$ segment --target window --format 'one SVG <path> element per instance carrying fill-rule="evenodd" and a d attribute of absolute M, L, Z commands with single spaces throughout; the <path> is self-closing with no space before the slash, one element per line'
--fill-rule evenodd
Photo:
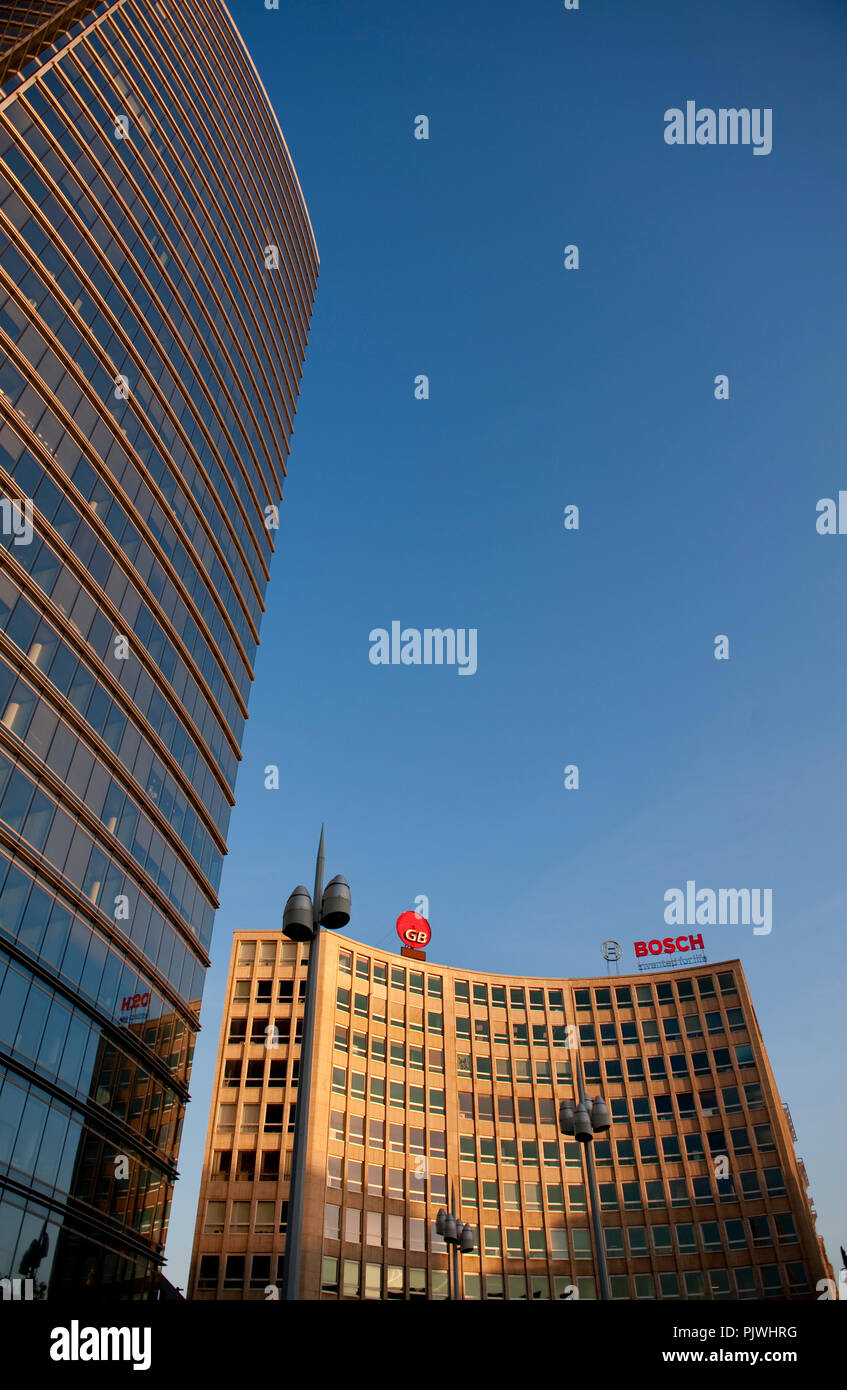
<path fill-rule="evenodd" d="M 585 1188 L 583 1184 L 568 1184 L 568 1205 L 572 1211 L 587 1211 Z"/>
<path fill-rule="evenodd" d="M 506 1253 L 508 1258 L 522 1258 L 524 1253 L 523 1234 L 522 1230 L 518 1228 L 508 1228 L 506 1232 Z"/>
<path fill-rule="evenodd" d="M 685 1178 L 678 1179 L 669 1179 L 669 1186 L 670 1198 L 672 1206 L 685 1206 L 689 1205 L 689 1200 Z"/>
<path fill-rule="evenodd" d="M 619 1210 L 619 1205 L 616 1187 L 614 1183 L 599 1183 L 599 1190 L 601 1210 Z"/>
<path fill-rule="evenodd" d="M 700 1234 L 703 1251 L 710 1252 L 722 1250 L 722 1245 L 719 1225 L 716 1221 L 700 1222 Z"/>
<path fill-rule="evenodd" d="M 544 1237 L 544 1230 L 527 1230 L 527 1258 L 532 1259 L 547 1259 L 547 1241 Z"/>
<path fill-rule="evenodd" d="M 679 1141 L 676 1136 L 666 1136 L 661 1139 L 663 1157 L 666 1162 L 677 1162 L 681 1161 L 681 1155 Z"/>
<path fill-rule="evenodd" d="M 215 1290 L 218 1282 L 220 1257 L 216 1255 L 201 1255 L 198 1283 L 198 1289 L 209 1290 Z"/>
<path fill-rule="evenodd" d="M 324 1239 L 336 1240 L 340 1240 L 340 1223 L 341 1209 L 338 1205 L 327 1203 L 325 1207 L 324 1234 Z"/>
<path fill-rule="evenodd" d="M 556 1259 L 566 1259 L 568 1255 L 567 1231 L 558 1229 L 550 1232 L 550 1250 L 551 1258 Z"/>
<path fill-rule="evenodd" d="M 651 1230 L 654 1252 L 657 1254 L 667 1254 L 672 1253 L 671 1231 L 669 1225 L 653 1225 Z"/>
<path fill-rule="evenodd" d="M 720 1011 L 707 1011 L 705 1014 L 705 1021 L 707 1030 L 709 1034 L 724 1032 L 723 1020 Z"/>
<path fill-rule="evenodd" d="M 683 1020 L 685 1027 L 686 1036 L 690 1038 L 695 1037 L 702 1037 L 703 1031 L 701 1021 L 699 1014 L 685 1015 Z"/>
<path fill-rule="evenodd" d="M 498 1184 L 493 1181 L 483 1181 L 482 1185 L 483 1201 L 483 1207 L 497 1209 L 499 1206 L 499 1193 Z"/>
<path fill-rule="evenodd" d="M 484 1227 L 484 1252 L 486 1256 L 500 1256 L 502 1252 L 501 1249 L 501 1235 L 499 1227 Z"/>
<path fill-rule="evenodd" d="M 744 1086 L 745 1094 L 748 1106 L 751 1110 L 764 1107 L 764 1101 L 760 1083 L 749 1083 Z"/>
<path fill-rule="evenodd" d="M 524 1202 L 526 1210 L 541 1211 L 543 1206 L 542 1197 L 542 1185 L 539 1183 L 524 1183 Z"/>
<path fill-rule="evenodd" d="M 634 1276 L 635 1294 L 636 1298 L 640 1298 L 655 1299 L 655 1288 L 653 1275 L 648 1273 L 636 1273 Z"/>
<path fill-rule="evenodd" d="M 717 976 L 718 985 L 722 994 L 731 993 L 736 991 L 736 986 L 733 972 L 721 972 Z"/>
<path fill-rule="evenodd" d="M 623 1230 L 619 1227 L 606 1227 L 604 1231 L 605 1244 L 607 1255 L 611 1258 L 623 1258 L 625 1254 L 623 1238 Z"/>
<path fill-rule="evenodd" d="M 738 1031 L 746 1028 L 746 1023 L 742 1009 L 738 1008 L 727 1008 L 727 1021 L 730 1031 Z"/>
<path fill-rule="evenodd" d="M 521 1143 L 521 1159 L 522 1163 L 532 1166 L 538 1166 L 538 1146 L 536 1141 L 523 1140 Z"/>
<path fill-rule="evenodd" d="M 368 1195 L 383 1196 L 384 1186 L 384 1169 L 382 1165 L 368 1164 Z"/>
<path fill-rule="evenodd" d="M 790 1212 L 786 1212 L 775 1214 L 774 1220 L 778 1243 L 791 1243 L 796 1242 L 797 1236 L 793 1217 Z"/>
<path fill-rule="evenodd" d="M 696 1253 L 697 1248 L 694 1229 L 694 1225 L 690 1223 L 684 1223 L 675 1225 L 676 1238 L 680 1254 Z"/>
<path fill-rule="evenodd" d="M 732 1086 L 722 1088 L 722 1095 L 724 1110 L 728 1113 L 733 1113 L 741 1110 L 741 1105 L 738 1087 Z"/>
<path fill-rule="evenodd" d="M 688 1158 L 692 1161 L 702 1161 L 705 1157 L 702 1136 L 698 1133 L 693 1133 L 685 1135 L 685 1145 Z"/>
<path fill-rule="evenodd" d="M 655 1139 L 649 1138 L 644 1138 L 639 1140 L 639 1145 L 640 1155 L 643 1163 L 648 1164 L 653 1164 L 658 1161 L 657 1148 Z"/>
<path fill-rule="evenodd" d="M 748 1131 L 746 1127 L 733 1128 L 730 1133 L 735 1154 L 746 1154 L 752 1152 L 752 1146 L 750 1142 Z"/>
<path fill-rule="evenodd" d="M 245 1255 L 227 1255 L 223 1285 L 224 1289 L 242 1289 L 245 1275 Z"/>
<path fill-rule="evenodd" d="M 520 1210 L 520 1188 L 518 1183 L 514 1182 L 505 1182 L 503 1185 L 503 1197 L 505 1210 Z"/>
<path fill-rule="evenodd" d="M 776 1147 L 770 1124 L 754 1125 L 754 1134 L 757 1147 L 762 1152 L 773 1151 Z"/>
<path fill-rule="evenodd" d="M 627 1077 L 631 1081 L 644 1081 L 644 1070 L 643 1063 L 640 1058 L 626 1058 Z"/>
<path fill-rule="evenodd" d="M 235 1128 L 236 1105 L 223 1103 L 219 1107 L 217 1129 L 224 1131 L 230 1131 Z"/>
<path fill-rule="evenodd" d="M 386 1219 L 387 1221 L 387 1244 L 389 1248 L 398 1249 L 404 1249 L 404 1217 L 401 1215 L 393 1215 L 389 1214 Z"/>
<path fill-rule="evenodd" d="M 622 1192 L 625 1209 L 641 1209 L 642 1205 L 640 1186 L 637 1182 L 624 1182 L 622 1185 Z"/>
<path fill-rule="evenodd" d="M 672 1112 L 671 1097 L 667 1094 L 658 1094 L 654 1096 L 654 1101 L 657 1119 L 661 1121 L 671 1121 L 673 1117 Z"/>
<path fill-rule="evenodd" d="M 785 1194 L 785 1186 L 781 1168 L 779 1167 L 771 1167 L 763 1170 L 767 1194 L 772 1197 Z"/>
<path fill-rule="evenodd" d="M 337 988 L 337 1009 L 349 1012 L 350 1000 L 350 990 L 342 987 Z"/>
<path fill-rule="evenodd" d="M 592 1254 L 589 1231 L 583 1228 L 574 1228 L 571 1233 L 573 1259 L 592 1259 Z M 564 1247 L 564 1254 L 557 1252 L 553 1248 L 552 1253 L 554 1258 L 565 1258 L 567 1251 L 566 1241 Z M 554 1241 L 557 1235 L 565 1236 L 564 1232 L 552 1232 L 551 1236 Z"/>
<path fill-rule="evenodd" d="M 360 1297 L 361 1291 L 361 1284 L 360 1265 L 358 1261 L 344 1260 L 343 1265 L 343 1279 L 342 1292 L 344 1297 Z"/>
<path fill-rule="evenodd" d="M 666 1040 L 674 1040 L 680 1038 L 681 1032 L 679 1021 L 677 1017 L 672 1016 L 663 1019 L 662 1023 L 664 1036 Z"/>
<path fill-rule="evenodd" d="M 745 1229 L 743 1221 L 739 1219 L 733 1219 L 724 1222 L 727 1245 L 730 1250 L 743 1249 L 747 1249 L 747 1241 Z"/>
<path fill-rule="evenodd" d="M 635 1161 L 633 1140 L 616 1140 L 616 1149 L 618 1164 L 627 1166 L 633 1165 Z"/>
<path fill-rule="evenodd" d="M 758 1175 L 755 1170 L 740 1173 L 740 1177 L 742 1193 L 745 1198 L 761 1198 L 761 1192 Z"/>

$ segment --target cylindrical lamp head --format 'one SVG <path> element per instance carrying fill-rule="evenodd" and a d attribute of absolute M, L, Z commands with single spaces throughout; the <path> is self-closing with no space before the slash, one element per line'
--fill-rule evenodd
<path fill-rule="evenodd" d="M 449 1243 L 457 1241 L 457 1225 L 455 1216 L 451 1213 L 446 1215 L 444 1223 L 443 1235 L 445 1240 Z"/>
<path fill-rule="evenodd" d="M 561 1101 L 559 1107 L 559 1122 L 561 1133 L 568 1135 L 573 1135 L 574 1131 L 574 1113 L 573 1108 L 567 1101 Z"/>
<path fill-rule="evenodd" d="M 438 1210 L 436 1221 L 436 1230 L 438 1235 L 443 1236 L 444 1232 L 444 1225 L 447 1213 L 444 1208 Z"/>
<path fill-rule="evenodd" d="M 589 1113 L 586 1107 L 581 1101 L 574 1114 L 574 1135 L 578 1141 L 583 1143 L 592 1141 L 593 1133 Z"/>
<path fill-rule="evenodd" d="M 474 1231 L 472 1226 L 465 1224 L 462 1231 L 461 1237 L 460 1248 L 462 1253 L 469 1253 L 473 1251 L 474 1247 Z"/>
<path fill-rule="evenodd" d="M 285 906 L 282 931 L 289 939 L 299 942 L 312 941 L 315 932 L 312 901 L 307 889 L 301 884 L 292 892 Z"/>
<path fill-rule="evenodd" d="M 611 1126 L 611 1121 L 608 1109 L 603 1098 L 599 1096 L 596 1096 L 592 1105 L 591 1118 L 592 1127 L 595 1132 L 603 1132 L 609 1130 Z"/>
<path fill-rule="evenodd" d="M 321 908 L 321 924 L 331 930 L 341 929 L 349 923 L 351 914 L 351 897 L 349 885 L 345 877 L 338 875 L 331 880 L 324 891 Z"/>

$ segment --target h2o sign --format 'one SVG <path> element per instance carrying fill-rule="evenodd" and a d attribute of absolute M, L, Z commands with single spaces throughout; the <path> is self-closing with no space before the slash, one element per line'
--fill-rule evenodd
<path fill-rule="evenodd" d="M 418 948 L 426 946 L 431 938 L 431 929 L 426 919 L 416 912 L 407 911 L 399 915 L 396 924 L 396 930 L 403 944 L 410 947 Z"/>

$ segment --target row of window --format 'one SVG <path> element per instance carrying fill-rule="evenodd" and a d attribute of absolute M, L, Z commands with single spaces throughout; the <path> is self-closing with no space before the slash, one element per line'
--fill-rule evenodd
<path fill-rule="evenodd" d="M 176 1036 L 182 1036 L 185 1026 L 146 979 L 109 943 L 84 920 L 43 889 L 4 855 L 0 853 L 0 931 L 11 937 L 29 954 L 47 964 L 119 1023 L 136 1022 L 122 1010 L 123 999 L 146 993 L 149 999 L 148 1016 L 149 1020 L 166 1018 L 172 1020 Z M 143 1040 L 157 1051 L 168 1039 L 154 1028 L 145 1030 Z M 187 998 L 197 1000 L 201 987 L 197 980 L 197 994 Z M 192 972 L 187 987 L 195 980 Z M 204 969 L 197 963 L 201 976 Z"/>
<path fill-rule="evenodd" d="M 661 1160 L 666 1163 L 682 1162 L 682 1138 L 687 1159 L 700 1162 L 706 1158 L 706 1150 L 712 1159 L 729 1153 L 725 1130 L 712 1130 L 703 1135 L 699 1132 L 680 1136 L 645 1137 L 637 1140 L 625 1139 L 615 1141 L 615 1155 L 618 1166 L 636 1166 L 636 1144 L 641 1165 L 655 1165 Z M 497 1164 L 497 1139 L 462 1135 L 459 1140 L 461 1162 Z M 537 1165 L 539 1149 L 538 1141 L 499 1138 L 500 1162 L 515 1162 L 519 1146 L 521 1162 Z M 753 1153 L 748 1128 L 741 1127 L 730 1131 L 733 1151 L 736 1155 Z M 773 1152 L 776 1147 L 769 1124 L 754 1126 L 756 1145 L 760 1152 Z M 612 1165 L 611 1141 L 593 1141 L 595 1160 L 598 1166 Z M 565 1166 L 580 1166 L 579 1144 L 572 1142 L 565 1145 Z M 544 1144 L 545 1153 L 556 1146 Z M 542 1114 L 538 1123 L 546 1122 Z"/>
<path fill-rule="evenodd" d="M 795 1295 L 809 1292 L 808 1274 L 801 1260 L 781 1266 L 775 1264 L 700 1271 L 675 1272 L 610 1275 L 612 1299 L 665 1299 L 728 1300 L 764 1297 L 785 1298 L 786 1292 Z M 447 1272 L 408 1268 L 404 1293 L 404 1267 L 372 1263 L 325 1257 L 322 1264 L 322 1293 L 326 1296 L 378 1299 L 428 1298 L 447 1298 Z M 504 1300 L 594 1300 L 598 1296 L 593 1276 L 577 1276 L 573 1283 L 568 1276 L 479 1274 L 464 1274 L 463 1283 L 465 1300 Z"/>
<path fill-rule="evenodd" d="M 199 964 L 172 924 L 157 910 L 119 860 L 105 853 L 91 832 L 59 806 L 54 797 L 0 751 L 0 819 L 13 831 L 17 833 L 84 894 L 108 918 L 114 921 L 116 898 L 125 897 L 132 908 L 132 940 L 187 999 L 200 997 L 184 994 L 186 987 L 192 987 L 196 978 L 195 966 Z M 122 838 L 125 834 L 133 860 L 148 868 L 146 857 L 151 828 L 149 822 L 140 824 L 136 807 L 133 814 L 128 810 L 127 828 L 121 827 Z M 183 885 L 188 881 L 185 869 L 179 869 Z M 187 897 L 193 899 L 194 887 L 188 886 Z M 165 892 L 164 880 L 159 887 Z"/>
<path fill-rule="evenodd" d="M 716 1047 L 708 1051 L 651 1056 L 647 1058 L 631 1057 L 623 1060 L 606 1059 L 603 1064 L 598 1060 L 583 1060 L 583 1069 L 586 1084 L 600 1084 L 604 1078 L 612 1084 L 623 1084 L 625 1079 L 630 1082 L 650 1080 L 667 1080 L 669 1075 L 673 1078 L 704 1075 L 756 1067 L 752 1046 L 748 1043 L 736 1044 L 732 1051 L 727 1047 Z M 486 1055 L 458 1053 L 457 1058 L 457 1072 L 459 1076 L 476 1077 L 483 1080 L 492 1080 L 492 1058 Z M 505 1069 L 501 1070 L 499 1063 L 510 1059 L 495 1058 L 497 1079 L 507 1079 Z M 647 1060 L 647 1074 L 643 1061 Z"/>
<path fill-rule="evenodd" d="M 260 968 L 275 967 L 278 962 L 288 967 L 298 961 L 298 953 L 302 951 L 301 964 L 307 963 L 309 958 L 308 945 L 302 946 L 279 937 L 277 940 L 243 941 L 239 944 L 237 958 L 237 967 L 256 966 Z"/>
<path fill-rule="evenodd" d="M 493 985 L 456 980 L 454 984 L 454 996 L 457 1002 L 472 1003 L 476 1006 L 506 1008 L 507 1000 L 512 1009 L 527 1009 L 527 1000 L 530 1010 L 544 1010 L 545 1006 L 551 1010 L 564 1010 L 564 990 L 517 986 Z M 649 983 L 614 987 L 615 1004 L 619 1008 L 629 1008 L 675 1003 L 674 988 L 680 1004 L 695 1000 L 695 979 L 680 979 L 673 982 Z M 386 984 L 387 968 L 385 964 L 356 956 L 356 978 Z M 695 977 L 699 997 L 703 999 L 716 997 L 715 978 L 709 974 Z M 612 1009 L 612 987 L 594 988 L 594 1009 L 599 1010 Z M 737 991 L 733 971 L 717 974 L 718 987 L 722 995 Z M 590 1010 L 592 1006 L 591 989 L 575 989 L 574 998 L 576 1010 Z M 391 966 L 391 987 L 403 991 L 406 986 L 406 971 L 403 967 Z M 423 993 L 423 972 L 409 970 L 409 988 L 412 993 Z M 352 952 L 340 951 L 339 956 L 339 970 L 346 974 L 352 974 Z M 442 978 L 427 974 L 427 993 L 440 996 L 442 991 Z"/>
<path fill-rule="evenodd" d="M 717 1093 L 709 1088 L 696 1092 L 678 1092 L 611 1099 L 610 1110 L 613 1123 L 630 1123 L 630 1116 L 635 1123 L 652 1122 L 654 1115 L 657 1122 L 672 1122 L 674 1118 L 673 1100 L 680 1118 L 691 1118 L 697 1115 L 696 1099 L 703 1116 L 719 1114 Z M 459 1111 L 462 1120 L 490 1122 L 495 1119 L 495 1100 L 497 1117 L 501 1123 L 515 1123 L 515 1100 L 510 1096 L 495 1096 L 489 1093 L 459 1091 L 458 1095 Z M 740 1087 L 722 1087 L 721 1099 L 724 1112 L 728 1115 L 742 1111 Z M 765 1107 L 760 1083 L 748 1083 L 743 1088 L 746 1104 L 751 1111 Z M 517 1097 L 519 1123 L 534 1123 L 536 1102 L 533 1097 Z M 557 1065 L 557 1079 L 560 1085 L 571 1080 L 570 1063 Z M 549 1115 L 549 1102 L 538 1099 L 539 1114 Z M 551 1079 L 549 1068 L 536 1078 L 541 1082 L 550 1083 Z M 520 1076 L 519 1080 L 532 1078 Z"/>
<path fill-rule="evenodd" d="M 782 1266 L 775 1264 L 696 1271 L 610 1275 L 612 1299 L 755 1299 L 761 1296 L 779 1298 L 809 1292 L 808 1274 L 802 1261 L 793 1261 Z M 321 1291 L 326 1296 L 391 1300 L 410 1298 L 443 1299 L 448 1296 L 448 1271 L 360 1261 L 324 1256 L 322 1263 Z M 572 1282 L 568 1275 L 514 1275 L 465 1273 L 462 1280 L 465 1300 L 554 1300 L 597 1299 L 595 1278 L 578 1274 Z M 272 1283 L 272 1264 L 276 1264 L 276 1281 L 282 1282 L 284 1255 L 228 1255 L 224 1259 L 222 1289 L 243 1291 L 250 1258 L 249 1289 L 265 1291 Z M 200 1261 L 198 1291 L 217 1291 L 221 1278 L 221 1257 L 207 1254 Z"/>

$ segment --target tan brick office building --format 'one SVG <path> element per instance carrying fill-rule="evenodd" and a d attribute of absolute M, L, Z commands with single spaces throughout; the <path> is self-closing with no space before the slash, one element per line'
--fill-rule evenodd
<path fill-rule="evenodd" d="M 324 931 L 321 942 L 304 1223 L 303 1290 L 308 1299 L 402 1299 L 447 1297 L 447 1253 L 433 1222 L 454 1181 L 462 1217 L 476 1228 L 475 1253 L 462 1257 L 461 1295 L 473 1299 L 542 1299 L 599 1296 L 580 1147 L 557 1132 L 557 1103 L 573 1099 L 572 1048 L 578 1044 L 589 1095 L 604 1094 L 614 1123 L 593 1145 L 613 1297 L 621 1299 L 814 1299 L 817 1280 L 833 1276 L 816 1229 L 804 1171 L 794 1153 L 791 1122 L 781 1103 L 739 960 L 645 975 L 568 980 L 501 976 L 419 962 Z M 281 1278 L 308 945 L 294 945 L 278 934 L 241 930 L 234 939 L 193 1251 L 189 1298 L 261 1300 Z"/>

